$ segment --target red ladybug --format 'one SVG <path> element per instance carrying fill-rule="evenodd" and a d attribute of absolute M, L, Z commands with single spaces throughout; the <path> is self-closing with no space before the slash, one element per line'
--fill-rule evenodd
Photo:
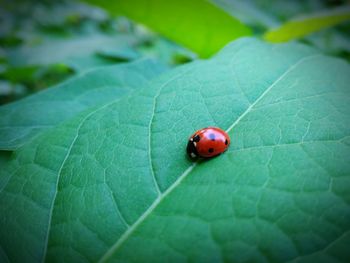
<path fill-rule="evenodd" d="M 208 127 L 197 131 L 190 137 L 187 146 L 187 151 L 188 155 L 192 158 L 201 157 L 206 158 L 210 158 L 218 155 L 222 153 L 227 150 L 227 149 L 230 144 L 230 140 L 229 136 L 226 132 L 219 128 L 215 127 Z"/>

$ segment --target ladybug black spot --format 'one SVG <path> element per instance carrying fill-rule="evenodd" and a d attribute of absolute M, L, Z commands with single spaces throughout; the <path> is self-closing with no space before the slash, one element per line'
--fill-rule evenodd
<path fill-rule="evenodd" d="M 210 153 L 214 152 L 214 149 L 213 148 L 209 148 L 208 151 Z"/>
<path fill-rule="evenodd" d="M 195 142 L 199 142 L 200 140 L 200 136 L 199 135 L 195 135 L 193 138 L 194 143 Z"/>
<path fill-rule="evenodd" d="M 215 141 L 215 134 L 211 133 L 207 136 L 213 141 Z"/>
<path fill-rule="evenodd" d="M 228 140 L 226 138 L 225 143 L 226 146 L 228 144 Z"/>

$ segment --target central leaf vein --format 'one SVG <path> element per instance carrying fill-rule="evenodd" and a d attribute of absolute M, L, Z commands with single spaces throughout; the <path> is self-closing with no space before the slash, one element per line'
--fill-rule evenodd
<path fill-rule="evenodd" d="M 131 226 L 101 258 L 98 262 L 104 262 L 108 260 L 113 254 L 128 238 L 147 217 L 151 214 L 161 201 L 175 189 L 190 173 L 197 165 L 199 163 L 194 163 L 188 167 L 168 189 L 158 196 L 152 204 L 139 218 L 135 223 Z M 320 56 L 321 55 L 313 55 L 302 58 L 298 61 L 292 65 L 278 78 L 257 98 L 254 103 L 250 104 L 250 105 L 232 124 L 225 132 L 230 132 L 240 121 L 243 118 L 252 110 L 254 106 L 258 104 L 271 90 L 278 83 L 282 80 L 292 71 L 296 68 L 302 63 L 313 58 Z M 155 99 L 158 98 L 164 86 L 165 86 L 171 81 L 180 76 L 178 75 L 163 84 L 156 95 Z M 153 115 L 152 115 L 150 128 L 151 128 L 154 116 L 155 110 L 155 105 L 154 103 Z M 149 137 L 152 135 L 150 133 Z"/>

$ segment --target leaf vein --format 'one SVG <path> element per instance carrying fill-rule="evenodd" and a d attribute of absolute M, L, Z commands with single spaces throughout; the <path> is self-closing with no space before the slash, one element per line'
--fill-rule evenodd
<path fill-rule="evenodd" d="M 143 221 L 149 216 L 162 200 L 176 188 L 199 163 L 195 162 L 185 170 L 171 186 L 159 196 L 155 200 L 151 205 L 139 218 L 116 242 L 100 259 L 98 262 L 104 262 L 110 258 L 113 254 L 128 238 Z M 287 75 L 299 65 L 305 61 L 319 56 L 321 55 L 313 55 L 302 58 L 288 68 L 282 75 L 278 78 L 257 98 L 255 102 L 250 105 L 233 123 L 225 132 L 230 132 L 239 122 L 243 118 L 247 115 L 258 102 L 262 100 L 271 89 Z M 180 76 L 179 74 L 172 79 L 163 84 L 162 88 L 171 81 Z M 153 120 L 154 115 L 151 119 Z"/>
<path fill-rule="evenodd" d="M 58 172 L 55 189 L 55 193 L 52 201 L 51 206 L 49 213 L 48 229 L 47 230 L 45 241 L 44 246 L 45 244 L 44 252 L 43 250 L 42 262 L 44 262 L 46 257 L 48 245 L 49 236 L 51 225 L 52 218 L 54 207 L 54 206 L 58 191 L 58 186 L 60 178 L 62 171 L 63 168 L 70 155 L 72 149 L 79 135 L 79 132 L 81 128 L 85 122 L 88 118 L 104 108 L 109 106 L 115 102 L 111 102 L 111 103 L 106 104 L 101 107 L 98 108 L 88 114 L 82 119 L 77 128 L 76 134 L 71 143 L 69 147 L 66 155 L 58 171 Z"/>
<path fill-rule="evenodd" d="M 227 153 L 232 153 L 244 151 L 249 150 L 257 150 L 267 148 L 272 148 L 288 146 L 293 145 L 300 145 L 300 146 L 311 143 L 323 142 L 327 143 L 336 142 L 341 142 L 349 137 L 350 136 L 345 136 L 345 137 L 333 140 L 318 140 L 302 141 L 291 143 L 277 144 L 269 145 L 265 145 L 248 147 L 237 149 L 232 150 Z"/>

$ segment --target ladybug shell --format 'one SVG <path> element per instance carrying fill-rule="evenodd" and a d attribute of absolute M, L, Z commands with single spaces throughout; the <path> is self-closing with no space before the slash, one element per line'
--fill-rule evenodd
<path fill-rule="evenodd" d="M 222 153 L 227 150 L 227 149 L 230 144 L 230 140 L 229 136 L 226 132 L 219 128 L 215 127 L 208 127 L 197 131 L 191 136 L 188 142 L 187 147 L 187 152 L 190 157 L 193 158 L 199 157 L 208 158 L 216 156 Z"/>

